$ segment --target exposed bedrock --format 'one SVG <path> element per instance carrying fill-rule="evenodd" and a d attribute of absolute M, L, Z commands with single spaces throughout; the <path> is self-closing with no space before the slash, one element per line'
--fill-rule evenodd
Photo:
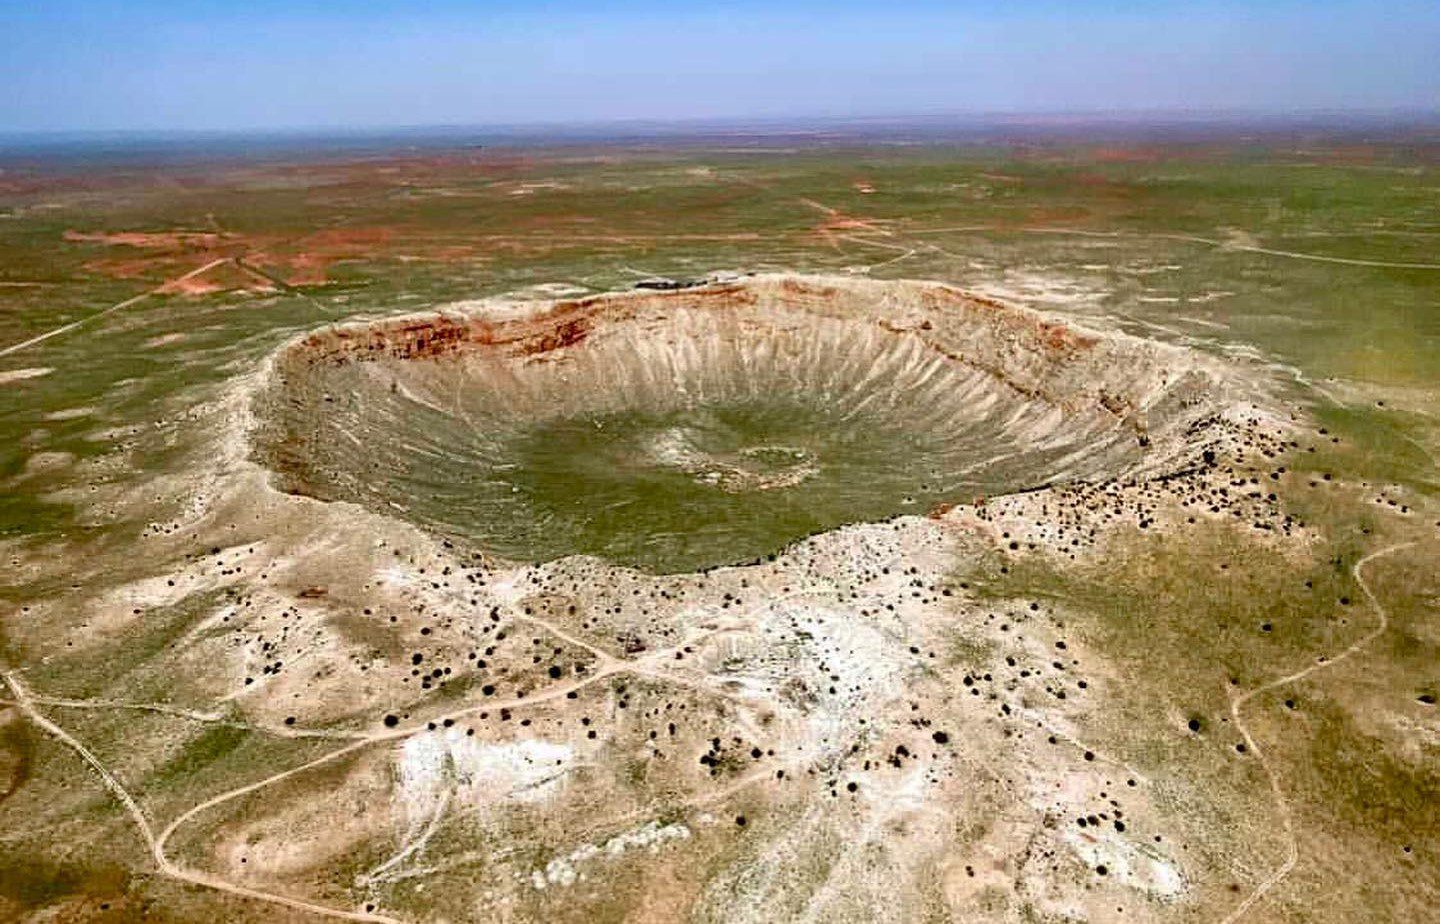
<path fill-rule="evenodd" d="M 627 293 L 548 303 L 476 302 L 418 315 L 331 327 L 292 342 L 277 355 L 256 403 L 255 451 L 288 492 L 360 504 L 524 562 L 588 553 L 661 573 L 757 558 L 816 531 L 1064 481 L 1162 474 L 1193 464 L 1213 436 L 1206 425 L 1234 399 L 1224 370 L 1188 351 L 1121 335 L 1082 330 L 1031 311 L 972 296 L 946 285 L 778 275 L 672 293 Z"/>

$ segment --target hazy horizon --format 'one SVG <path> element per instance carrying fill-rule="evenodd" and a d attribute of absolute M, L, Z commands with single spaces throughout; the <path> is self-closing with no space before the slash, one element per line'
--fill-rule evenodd
<path fill-rule="evenodd" d="M 0 11 L 0 77 L 11 90 L 0 102 L 0 133 L 405 130 L 419 128 L 774 120 L 961 117 L 984 115 L 1126 115 L 1434 112 L 1440 104 L 1440 6 L 1406 0 L 1377 7 L 1348 0 L 1267 4 L 1158 2 L 1122 12 L 1098 2 L 1057 3 L 1022 0 L 996 12 L 974 4 L 902 3 L 879 9 L 848 2 L 731 3 L 718 10 L 634 0 L 597 12 L 588 3 L 552 2 L 517 11 L 491 2 L 437 2 L 415 10 L 359 0 L 288 3 L 259 0 L 242 9 L 206 0 L 165 3 L 61 0 L 43 8 Z"/>

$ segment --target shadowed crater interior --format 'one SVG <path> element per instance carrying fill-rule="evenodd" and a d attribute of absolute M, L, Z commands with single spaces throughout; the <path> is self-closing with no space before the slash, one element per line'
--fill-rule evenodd
<path fill-rule="evenodd" d="M 293 342 L 278 353 L 256 401 L 255 452 L 285 491 L 333 501 L 350 501 L 523 561 L 587 553 L 653 571 L 681 571 L 757 558 L 813 532 L 1068 479 L 1143 475 L 1181 464 L 1196 456 L 1218 382 L 1185 351 L 1127 337 L 1081 332 L 1032 312 L 980 299 L 939 284 L 764 275 L 739 283 L 657 294 L 625 293 L 557 303 L 475 302 L 433 313 L 330 328 Z"/>

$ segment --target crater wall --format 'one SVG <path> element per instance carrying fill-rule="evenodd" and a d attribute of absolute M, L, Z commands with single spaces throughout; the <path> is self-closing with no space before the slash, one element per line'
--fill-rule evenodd
<path fill-rule="evenodd" d="M 769 555 L 795 539 L 831 528 L 1059 482 L 1164 473 L 1194 462 L 1208 439 L 1204 422 L 1228 403 L 1224 373 L 1187 351 L 1117 334 L 1092 332 L 943 285 L 780 275 L 668 293 L 625 293 L 546 303 L 473 302 L 419 315 L 332 327 L 296 340 L 280 351 L 258 399 L 254 448 L 284 490 L 325 500 L 354 502 L 474 543 L 503 558 L 539 561 L 587 553 L 656 571 L 688 570 Z"/>

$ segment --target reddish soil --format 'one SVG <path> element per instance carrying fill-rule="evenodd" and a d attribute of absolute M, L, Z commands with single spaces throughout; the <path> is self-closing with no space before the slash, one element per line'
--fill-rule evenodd
<path fill-rule="evenodd" d="M 322 285 L 328 282 L 327 269 L 331 265 L 342 260 L 372 258 L 386 253 L 396 236 L 395 229 L 383 226 L 329 229 L 307 235 L 296 241 L 272 244 L 257 242 L 255 250 L 248 255 L 249 261 L 268 270 L 295 286 Z"/>
<path fill-rule="evenodd" d="M 994 310 L 996 321 L 1018 331 L 1033 324 L 1039 335 L 1039 342 L 1047 348 L 1059 352 L 1071 353 L 1092 349 L 1099 341 L 1095 336 L 1078 333 L 1063 323 L 1036 319 L 1032 320 L 1016 313 L 1002 303 L 984 296 L 946 287 L 926 291 L 922 296 L 927 307 L 944 309 L 948 305 L 968 305 Z"/>
<path fill-rule="evenodd" d="M 1039 322 L 1039 328 L 1041 335 L 1041 341 L 1047 348 L 1058 351 L 1074 351 L 1092 348 L 1098 343 L 1097 337 L 1078 334 L 1067 326 L 1060 323 Z"/>
<path fill-rule="evenodd" d="M 222 291 L 228 288 L 208 278 L 208 274 L 168 281 L 155 290 L 162 294 L 173 295 L 200 296 Z"/>
<path fill-rule="evenodd" d="M 598 314 L 618 319 L 673 298 L 664 292 L 648 296 L 626 295 L 622 298 L 603 295 L 559 302 L 542 315 L 514 320 L 494 322 L 481 319 L 458 319 L 440 313 L 403 319 L 394 322 L 330 328 L 311 335 L 302 342 L 307 362 L 331 364 L 391 357 L 405 359 L 441 357 L 466 349 L 500 349 L 512 355 L 537 357 L 581 343 L 589 334 Z M 687 304 L 718 309 L 754 304 L 755 294 L 741 286 L 718 286 L 687 294 Z"/>
<path fill-rule="evenodd" d="M 850 231 L 866 231 L 873 232 L 877 230 L 873 221 L 861 218 L 849 216 L 836 211 L 814 227 L 817 234 L 826 235 L 837 232 Z"/>
<path fill-rule="evenodd" d="M 276 235 L 248 235 L 182 231 L 65 232 L 62 237 L 69 243 L 126 249 L 126 256 L 105 255 L 84 263 L 86 269 L 114 278 L 164 280 L 176 277 L 208 260 L 239 256 L 294 286 L 323 285 L 329 282 L 328 268 L 337 262 L 392 257 L 399 234 L 392 227 L 374 226 L 324 230 L 289 239 Z M 272 283 L 250 274 L 237 274 L 233 285 L 220 285 L 209 279 L 193 279 L 165 286 L 174 293 L 196 295 L 227 289 L 246 288 L 258 291 L 273 291 Z M 406 241 L 424 257 L 441 260 L 468 257 L 473 251 L 450 243 L 427 255 L 423 241 Z"/>

